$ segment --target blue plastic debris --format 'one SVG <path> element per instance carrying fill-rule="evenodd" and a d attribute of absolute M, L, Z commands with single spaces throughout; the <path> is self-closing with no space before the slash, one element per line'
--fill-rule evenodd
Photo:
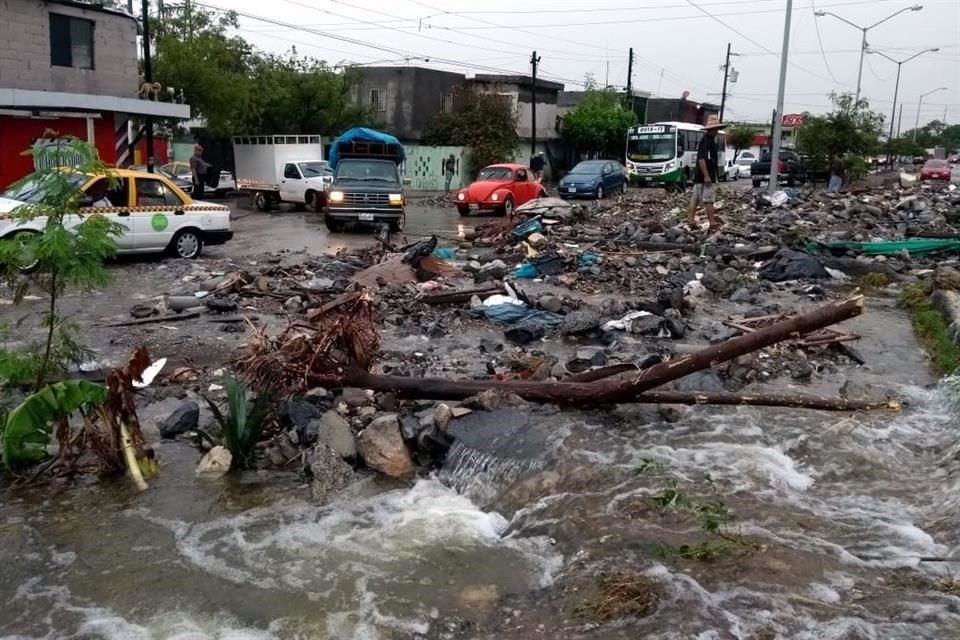
<path fill-rule="evenodd" d="M 513 277 L 518 278 L 536 278 L 539 274 L 537 267 L 532 264 L 527 262 L 523 262 L 518 265 L 513 272 Z"/>
<path fill-rule="evenodd" d="M 446 260 L 454 258 L 455 254 L 455 250 L 451 247 L 438 247 L 433 251 L 433 255 L 438 258 Z"/>
<path fill-rule="evenodd" d="M 536 216 L 517 226 L 512 232 L 515 237 L 520 238 L 525 238 L 533 233 L 543 231 L 542 219 L 541 216 Z"/>
<path fill-rule="evenodd" d="M 584 252 L 579 255 L 578 261 L 581 266 L 589 266 L 595 264 L 599 259 L 597 255 L 593 253 L 589 252 Z"/>

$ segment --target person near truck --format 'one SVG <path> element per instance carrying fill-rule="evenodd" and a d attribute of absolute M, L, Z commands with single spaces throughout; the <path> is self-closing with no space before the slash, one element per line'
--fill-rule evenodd
<path fill-rule="evenodd" d="M 696 224 L 696 212 L 699 204 L 702 203 L 707 214 L 710 229 L 719 225 L 714 208 L 715 191 L 718 169 L 718 150 L 715 139 L 718 132 L 723 126 L 715 114 L 708 117 L 702 138 L 698 146 L 693 188 L 688 208 L 688 224 L 692 230 Z"/>
<path fill-rule="evenodd" d="M 194 145 L 194 153 L 190 160 L 190 165 L 192 177 L 192 199 L 202 199 L 204 194 L 204 187 L 207 169 L 210 165 L 203 159 L 203 147 L 199 144 Z"/>
<path fill-rule="evenodd" d="M 828 185 L 827 192 L 832 193 L 839 193 L 841 187 L 843 182 L 843 177 L 844 169 L 842 160 L 840 158 L 835 156 L 831 161 L 830 168 L 830 175 Z"/>
<path fill-rule="evenodd" d="M 452 152 L 445 161 L 445 194 L 449 194 L 452 181 L 455 175 L 456 169 L 456 160 L 455 156 Z"/>

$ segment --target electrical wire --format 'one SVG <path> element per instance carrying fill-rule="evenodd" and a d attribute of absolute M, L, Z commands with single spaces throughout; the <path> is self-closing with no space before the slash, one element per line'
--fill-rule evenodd
<path fill-rule="evenodd" d="M 873 68 L 869 56 L 864 56 L 868 69 L 873 76 L 879 81 L 883 83 L 887 82 L 893 77 L 893 73 L 885 78 L 881 78 L 876 72 Z"/>
<path fill-rule="evenodd" d="M 814 23 L 819 47 L 826 70 L 835 83 L 840 84 L 830 67 L 824 48 L 819 27 L 819 22 L 816 18 L 816 9 L 814 0 L 811 0 L 811 9 L 814 14 Z"/>
<path fill-rule="evenodd" d="M 719 18 L 699 6 L 692 0 L 687 0 L 688 4 L 700 11 L 700 12 L 714 20 L 729 30 L 743 38 L 769 54 L 779 58 L 779 54 L 754 39 L 731 26 Z M 788 60 L 789 65 L 810 75 L 820 79 L 832 82 L 830 79 L 807 69 L 793 62 Z"/>

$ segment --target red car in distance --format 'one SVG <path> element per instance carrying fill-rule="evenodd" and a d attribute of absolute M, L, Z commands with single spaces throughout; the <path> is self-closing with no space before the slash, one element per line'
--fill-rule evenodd
<path fill-rule="evenodd" d="M 523 165 L 506 163 L 487 166 L 479 172 L 477 180 L 457 193 L 456 202 L 459 213 L 465 216 L 474 211 L 491 210 L 506 216 L 512 215 L 514 208 L 529 201 L 546 195 L 545 189 L 534 177 L 531 171 Z"/>
<path fill-rule="evenodd" d="M 921 169 L 919 177 L 921 181 L 928 180 L 939 180 L 950 181 L 951 177 L 951 167 L 947 160 L 939 159 L 928 159 Z"/>

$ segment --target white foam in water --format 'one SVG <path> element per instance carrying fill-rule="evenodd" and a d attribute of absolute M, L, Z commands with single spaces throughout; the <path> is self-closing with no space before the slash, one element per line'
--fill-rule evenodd
<path fill-rule="evenodd" d="M 498 513 L 486 512 L 435 479 L 421 479 L 409 489 L 391 491 L 361 500 L 345 500 L 321 507 L 304 504 L 250 510 L 238 515 L 195 525 L 143 516 L 173 531 L 178 551 L 195 565 L 212 574 L 239 584 L 252 584 L 266 589 L 295 592 L 325 605 L 332 638 L 377 638 L 377 629 L 388 628 L 424 633 L 428 610 L 410 612 L 410 601 L 418 602 L 410 590 L 422 589 L 440 598 L 451 592 L 480 580 L 488 570 L 488 583 L 504 576 L 516 588 L 531 589 L 549 584 L 562 559 L 542 540 L 502 537 L 508 522 Z M 448 562 L 451 570 L 440 578 L 436 576 Z"/>

